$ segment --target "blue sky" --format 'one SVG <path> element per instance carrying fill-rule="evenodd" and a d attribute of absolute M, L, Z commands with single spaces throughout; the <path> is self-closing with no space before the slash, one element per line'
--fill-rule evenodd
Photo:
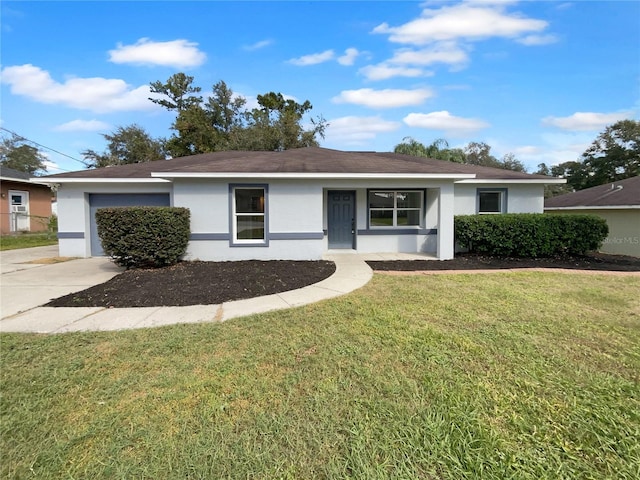
<path fill-rule="evenodd" d="M 191 76 L 206 96 L 220 79 L 253 106 L 257 95 L 273 91 L 301 102 L 308 100 L 313 104 L 312 117 L 322 116 L 330 124 L 321 146 L 334 149 L 390 151 L 407 136 L 426 144 L 443 137 L 454 148 L 472 141 L 486 141 L 498 158 L 510 151 L 533 172 L 539 163 L 555 164 L 576 159 L 606 126 L 624 118 L 640 119 L 640 2 L 634 1 L 396 1 L 185 1 L 98 1 L 1 1 L 1 127 L 45 146 L 51 173 L 83 169 L 82 164 L 49 149 L 80 159 L 85 148 L 103 152 L 107 145 L 101 134 L 136 123 L 154 137 L 170 137 L 173 115 L 149 100 L 149 83 L 166 79 L 179 71 Z"/>

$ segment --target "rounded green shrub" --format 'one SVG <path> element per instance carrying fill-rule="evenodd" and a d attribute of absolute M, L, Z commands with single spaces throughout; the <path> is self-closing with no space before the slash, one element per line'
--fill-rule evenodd
<path fill-rule="evenodd" d="M 581 255 L 599 249 L 608 234 L 608 227 L 605 220 L 595 215 L 574 214 L 568 215 L 534 214 L 506 214 L 502 215 L 468 215 L 456 216 L 454 220 L 455 240 L 459 246 L 471 252 L 499 256 L 522 257 L 550 257 L 572 255 Z"/>
<path fill-rule="evenodd" d="M 129 268 L 156 268 L 172 265 L 180 261 L 186 250 L 190 234 L 190 212 L 187 208 L 177 207 L 137 207 L 126 207 L 101 208 L 96 211 L 96 221 L 98 229 L 98 233 L 104 252 L 111 257 L 116 264 Z"/>

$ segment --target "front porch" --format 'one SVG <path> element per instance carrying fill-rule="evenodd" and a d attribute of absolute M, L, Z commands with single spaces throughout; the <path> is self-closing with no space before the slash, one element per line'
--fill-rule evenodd
<path fill-rule="evenodd" d="M 423 186 L 417 187 L 413 184 L 394 183 L 394 185 L 345 185 L 323 188 L 323 231 L 325 235 L 325 249 L 326 254 L 346 252 L 371 256 L 369 260 L 380 260 L 416 259 L 451 259 L 454 255 L 454 239 L 453 226 L 454 204 L 453 183 L 441 183 L 437 186 Z"/>

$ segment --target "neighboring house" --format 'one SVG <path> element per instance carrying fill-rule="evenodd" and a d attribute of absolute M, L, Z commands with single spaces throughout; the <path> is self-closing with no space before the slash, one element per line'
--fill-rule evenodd
<path fill-rule="evenodd" d="M 189 208 L 191 213 L 191 235 L 186 258 L 212 261 L 255 259 L 320 259 L 325 252 L 338 249 L 362 252 L 425 252 L 446 260 L 454 257 L 454 214 L 522 212 L 543 213 L 543 185 L 564 180 L 543 176 L 389 153 L 348 152 L 318 148 L 302 148 L 275 152 L 235 151 L 209 153 L 173 159 L 52 175 L 45 180 L 57 185 L 60 255 L 84 257 L 103 254 L 94 217 L 99 207 L 134 205 L 169 205 Z"/>
<path fill-rule="evenodd" d="M 574 213 L 595 214 L 605 219 L 609 227 L 609 235 L 605 240 L 600 251 L 606 253 L 640 257 L 640 176 L 602 185 L 547 199 L 544 206 L 545 213 Z"/>
<path fill-rule="evenodd" d="M 46 231 L 48 223 L 52 213 L 51 207 L 52 193 L 49 184 L 41 183 L 39 178 L 35 179 L 29 174 L 5 167 L 0 165 L 0 234 L 7 234 L 21 232 L 31 232 Z"/>

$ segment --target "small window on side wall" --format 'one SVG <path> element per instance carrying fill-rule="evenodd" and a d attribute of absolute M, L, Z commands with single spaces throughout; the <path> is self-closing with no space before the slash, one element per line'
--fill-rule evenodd
<path fill-rule="evenodd" d="M 232 188 L 232 217 L 233 244 L 266 244 L 266 188 L 259 186 L 237 186 Z"/>
<path fill-rule="evenodd" d="M 506 197 L 507 189 L 478 189 L 477 194 L 477 214 L 497 214 L 506 213 Z"/>

